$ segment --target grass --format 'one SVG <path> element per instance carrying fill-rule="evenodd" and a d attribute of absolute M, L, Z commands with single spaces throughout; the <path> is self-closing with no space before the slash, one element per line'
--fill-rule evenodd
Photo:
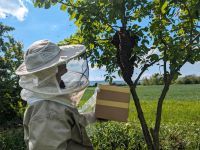
<path fill-rule="evenodd" d="M 186 85 L 181 85 L 175 84 L 177 85 L 172 85 L 171 84 L 170 89 L 166 97 L 166 100 L 200 100 L 200 84 Z M 163 85 L 154 85 L 150 86 L 138 86 L 137 89 L 138 94 L 141 100 L 157 100 L 162 90 Z M 93 87 L 88 87 L 82 98 L 81 104 L 82 104 L 88 99 L 92 96 L 93 93 L 95 88 Z"/>
<path fill-rule="evenodd" d="M 195 150 L 200 149 L 200 97 L 200 85 L 172 85 L 167 95 L 163 104 L 161 125 L 160 134 L 160 143 L 163 150 L 173 149 L 174 150 L 182 149 L 191 150 Z M 93 128 L 88 128 L 89 133 L 95 148 L 98 149 L 114 149 L 115 145 L 121 145 L 122 147 L 118 146 L 118 149 L 147 149 L 143 138 L 141 129 L 136 110 L 132 98 L 131 98 L 129 110 L 129 119 L 128 123 L 107 122 L 103 123 L 96 123 Z M 149 127 L 154 127 L 154 124 L 156 113 L 157 100 L 162 90 L 162 86 L 154 85 L 156 86 L 138 86 L 137 91 L 141 101 L 141 105 L 146 119 Z M 81 105 L 88 99 L 91 97 L 95 89 L 90 87 L 86 91 L 82 99 Z M 123 148 L 126 144 L 128 146 Z"/>
<path fill-rule="evenodd" d="M 184 101 L 179 101 L 181 100 L 176 101 L 172 100 L 167 100 L 169 101 L 165 101 L 163 105 L 162 116 L 162 123 L 173 124 L 177 124 L 175 123 L 182 124 L 190 124 L 191 122 L 200 124 L 200 101 L 190 101 L 192 100 Z M 144 113 L 145 117 L 149 124 L 155 123 L 154 122 L 156 114 L 156 110 L 157 102 L 155 101 L 141 101 L 141 103 Z M 133 101 L 131 101 L 129 110 L 129 121 L 138 122 L 137 113 L 134 106 Z"/>
<path fill-rule="evenodd" d="M 160 135 L 160 143 L 163 150 L 173 149 L 174 150 L 182 149 L 191 150 L 200 150 L 200 85 L 172 85 L 170 90 L 164 102 L 163 109 L 161 126 Z M 144 141 L 139 121 L 138 122 L 137 114 L 132 100 L 130 101 L 129 116 L 129 123 L 107 122 L 98 122 L 88 127 L 88 133 L 93 144 L 95 149 L 98 150 L 103 149 L 107 150 L 114 149 L 123 150 L 142 149 L 146 149 L 146 145 Z M 144 114 L 149 125 L 152 127 L 154 123 L 156 110 L 157 100 L 162 89 L 162 86 L 138 86 L 137 90 L 139 96 L 141 100 L 141 104 L 144 111 Z M 21 126 L 19 129 L 15 128 L 8 129 L 7 131 L 0 132 L 0 149 L 5 150 L 11 149 L 20 150 L 25 150 L 26 148 L 23 139 L 23 130 Z M 81 100 L 80 106 L 84 104 L 93 94 L 95 88 L 88 87 Z"/>
<path fill-rule="evenodd" d="M 191 122 L 200 124 L 200 85 L 196 84 L 197 85 L 172 85 L 167 95 L 163 105 L 162 122 L 162 123 L 173 124 L 177 123 L 181 124 L 186 123 L 190 124 Z M 155 119 L 156 112 L 157 100 L 162 90 L 162 86 L 158 85 L 153 85 L 151 86 L 138 86 L 137 91 L 139 96 L 141 100 L 141 104 L 144 112 L 144 114 L 147 119 L 148 124 L 153 124 Z M 135 108 L 133 101 L 133 100 L 130 101 L 129 116 L 129 121 L 134 122 L 138 122 L 137 114 Z M 82 98 L 80 105 L 82 105 L 85 101 L 91 97 L 93 93 L 95 88 L 91 87 L 89 87 L 86 91 Z"/>
<path fill-rule="evenodd" d="M 186 85 L 181 85 L 177 84 L 175 85 L 171 85 L 168 93 L 166 97 L 166 100 L 200 100 L 200 84 Z M 163 85 L 154 85 L 150 86 L 138 86 L 137 91 L 139 96 L 141 100 L 157 100 L 162 90 Z"/>

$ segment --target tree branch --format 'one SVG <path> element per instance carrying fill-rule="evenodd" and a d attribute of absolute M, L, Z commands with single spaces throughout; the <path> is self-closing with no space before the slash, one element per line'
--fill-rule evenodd
<path fill-rule="evenodd" d="M 115 26 L 111 26 L 114 28 L 121 28 L 119 26 L 113 25 Z"/>
<path fill-rule="evenodd" d="M 69 0 L 68 3 L 64 3 L 62 0 L 57 3 L 60 3 L 66 6 L 70 7 L 79 8 L 80 10 L 81 7 L 74 6 Z"/>
<path fill-rule="evenodd" d="M 148 127 L 145 119 L 144 116 L 141 105 L 140 104 L 139 98 L 136 92 L 135 86 L 133 85 L 134 86 L 129 86 L 130 88 L 131 93 L 134 101 L 138 116 L 139 120 L 140 120 L 140 124 L 141 124 L 144 137 L 145 140 L 147 144 L 147 146 L 149 150 L 153 150 L 154 149 L 153 146 L 152 137 L 151 139 L 150 133 L 148 129 Z"/>
<path fill-rule="evenodd" d="M 200 32 L 195 38 L 190 41 L 191 42 L 187 44 L 184 48 L 185 50 L 188 46 L 192 45 L 195 40 L 198 40 L 196 39 L 200 36 Z"/>
<path fill-rule="evenodd" d="M 159 143 L 159 135 L 160 126 L 162 111 L 163 102 L 168 91 L 169 90 L 170 82 L 167 82 L 164 86 L 164 87 L 158 101 L 157 107 L 156 120 L 154 129 L 153 134 L 154 142 L 157 142 L 158 142 L 157 144 Z M 159 148 L 159 145 L 157 145 L 157 146 L 154 147 Z M 157 143 L 153 143 L 155 144 Z"/>
<path fill-rule="evenodd" d="M 189 9 L 186 5 L 184 2 L 184 4 L 185 6 L 188 12 L 188 13 L 190 20 L 190 27 L 191 25 L 190 32 L 190 43 L 193 43 L 191 42 L 192 40 L 193 31 L 192 33 L 194 25 L 193 24 L 193 18 Z"/>
<path fill-rule="evenodd" d="M 169 48 L 167 44 L 164 40 L 161 32 L 161 42 L 165 45 L 166 49 L 165 49 L 164 50 L 164 55 L 163 59 L 164 63 L 163 70 L 164 68 L 164 83 L 168 82 L 167 81 L 167 74 L 166 61 L 166 50 L 167 48 L 169 51 Z"/>
<path fill-rule="evenodd" d="M 107 25 L 113 29 L 115 31 L 119 31 L 114 28 L 116 26 L 113 26 L 108 23 L 105 24 Z M 119 28 L 119 27 L 118 26 L 118 28 Z"/>
<path fill-rule="evenodd" d="M 142 70 L 136 79 L 133 85 L 134 85 L 135 88 L 137 84 L 142 75 L 147 69 L 148 68 L 157 62 L 161 60 L 161 58 L 157 61 L 155 61 L 149 64 L 145 64 L 143 68 L 142 69 Z"/>
<path fill-rule="evenodd" d="M 126 11 L 126 6 L 125 8 L 126 3 L 125 0 L 123 0 L 122 7 L 122 19 L 121 17 L 122 27 L 125 28 L 126 28 L 127 24 Z"/>
<path fill-rule="evenodd" d="M 182 66 L 187 62 L 190 56 L 189 49 L 188 49 L 186 58 L 185 59 L 181 65 L 180 64 L 178 68 L 177 66 L 177 70 L 176 68 L 175 72 L 179 71 Z M 191 42 L 187 44 L 184 49 L 185 49 L 189 46 L 193 44 L 193 42 L 200 36 L 200 32 L 192 41 L 189 41 Z"/>
<path fill-rule="evenodd" d="M 96 40 L 107 41 L 112 39 L 98 39 Z"/>
<path fill-rule="evenodd" d="M 58 2 L 64 5 L 69 7 L 73 7 L 77 9 L 82 9 L 85 7 L 78 7 L 74 5 L 69 1 L 68 2 L 70 3 L 65 3 L 61 0 L 62 1 Z M 120 28 L 120 27 L 115 25 L 115 26 L 110 25 L 109 23 L 104 23 L 113 29 L 115 31 L 119 31 L 114 28 Z M 105 20 L 100 16 L 103 16 L 103 14 L 99 14 L 98 16 L 101 20 Z"/>
<path fill-rule="evenodd" d="M 166 59 L 166 50 L 169 49 L 169 48 L 166 42 L 164 41 L 162 32 L 160 32 L 161 41 L 165 46 L 163 59 L 164 63 L 163 70 L 164 68 L 164 82 L 165 82 L 163 90 L 159 98 L 157 106 L 156 119 L 155 126 L 153 132 L 151 129 L 152 138 L 153 136 L 154 148 L 157 150 L 159 150 L 160 145 L 159 140 L 159 132 L 161 119 L 163 102 L 167 92 L 168 92 L 170 83 L 168 82 L 169 80 L 168 81 L 167 76 Z M 165 2 L 162 0 L 160 0 L 160 7 L 161 8 L 163 4 Z M 160 16 L 162 20 L 162 14 L 161 9 L 160 10 Z M 161 25 L 161 29 L 163 28 L 163 24 L 161 22 L 160 27 Z"/>

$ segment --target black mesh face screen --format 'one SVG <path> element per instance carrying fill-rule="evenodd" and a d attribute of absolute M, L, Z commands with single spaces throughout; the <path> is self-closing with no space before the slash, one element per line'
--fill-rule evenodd
<path fill-rule="evenodd" d="M 65 89 L 65 85 L 62 79 L 59 84 L 59 85 L 61 89 Z"/>

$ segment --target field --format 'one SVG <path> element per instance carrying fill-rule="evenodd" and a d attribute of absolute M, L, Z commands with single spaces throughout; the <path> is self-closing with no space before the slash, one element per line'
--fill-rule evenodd
<path fill-rule="evenodd" d="M 163 105 L 163 109 L 161 125 L 161 145 L 163 149 L 187 149 L 189 150 L 200 149 L 200 85 L 172 85 L 165 100 Z M 122 123 L 118 124 L 114 122 L 108 123 L 98 123 L 95 125 L 95 129 L 91 134 L 91 138 L 96 149 L 110 149 L 114 147 L 121 149 L 146 149 L 144 141 L 141 135 L 142 135 L 139 122 L 137 117 L 137 113 L 132 98 L 130 102 L 129 115 L 129 119 L 128 123 Z M 137 90 L 139 96 L 141 100 L 141 104 L 149 127 L 153 127 L 156 113 L 157 100 L 162 89 L 162 86 L 138 86 Z M 94 88 L 89 87 L 86 91 L 82 99 L 81 105 L 93 94 Z M 116 144 L 117 145 L 123 145 L 121 146 L 112 146 Z M 91 127 L 87 130 L 90 131 Z"/>
<path fill-rule="evenodd" d="M 161 126 L 160 135 L 160 142 L 162 149 L 167 150 L 185 149 L 190 150 L 200 150 L 200 85 L 172 85 L 168 94 L 164 102 L 163 109 Z M 96 150 L 133 150 L 146 149 L 146 144 L 145 144 L 141 130 L 140 124 L 138 120 L 136 111 L 132 98 L 130 102 L 129 115 L 129 120 L 127 123 L 109 122 L 98 122 L 87 127 L 87 131 L 95 149 Z M 149 127 L 153 127 L 155 118 L 157 101 L 159 95 L 162 89 L 162 86 L 138 86 L 137 90 L 140 98 L 142 107 Z M 0 133 L 0 149 L 6 150 L 9 149 L 24 150 L 26 149 L 23 140 L 23 128 L 8 130 L 8 132 Z M 81 101 L 80 106 L 84 104 L 92 95 L 94 91 L 95 87 L 88 87 Z"/>
<path fill-rule="evenodd" d="M 199 84 L 195 84 L 191 85 L 192 84 L 185 85 L 175 84 L 177 85 L 172 85 L 171 84 L 170 89 L 166 98 L 166 100 L 200 100 L 200 86 Z M 162 89 L 162 86 L 160 85 L 154 85 L 150 86 L 138 86 L 137 89 L 139 96 L 141 100 L 156 100 L 158 97 Z M 84 101 L 86 100 L 92 95 L 95 88 L 93 87 L 88 87 L 84 95 L 83 96 L 82 100 Z"/>
<path fill-rule="evenodd" d="M 200 124 L 200 85 L 196 84 L 197 85 L 173 85 L 171 86 L 169 91 L 164 102 L 163 107 L 162 122 L 167 123 L 178 123 L 195 122 L 199 122 Z M 162 89 L 162 86 L 154 85 L 156 86 L 138 86 L 137 90 L 139 96 L 141 100 L 141 104 L 143 108 L 145 116 L 147 117 L 147 122 L 152 123 L 155 118 L 157 100 Z M 130 108 L 129 121 L 138 121 L 134 104 L 133 100 L 131 98 Z M 93 93 L 95 88 L 93 87 L 88 87 L 81 101 L 80 105 L 83 105 L 84 102 L 91 97 Z"/>

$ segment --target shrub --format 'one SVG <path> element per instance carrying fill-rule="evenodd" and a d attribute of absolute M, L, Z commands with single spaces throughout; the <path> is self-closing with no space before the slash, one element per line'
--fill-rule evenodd
<path fill-rule="evenodd" d="M 26 149 L 23 137 L 23 131 L 22 127 L 19 128 L 15 128 L 9 129 L 2 131 L 0 131 L 0 149 L 3 150 L 24 150 Z"/>
<path fill-rule="evenodd" d="M 93 144 L 95 150 L 134 150 L 147 149 L 139 124 L 135 122 L 124 123 L 112 122 L 104 122 L 102 123 L 96 123 L 91 125 L 87 127 L 87 131 L 90 138 Z M 198 123 L 168 124 L 161 124 L 160 140 L 161 148 L 163 150 L 167 150 L 171 149 L 176 150 L 182 149 L 189 150 L 200 150 L 200 124 Z M 25 144 L 23 138 L 23 131 L 22 127 L 15 129 L 11 129 L 4 131 L 0 132 L 0 150 L 26 150 Z"/>
<path fill-rule="evenodd" d="M 193 75 L 189 75 L 178 79 L 176 82 L 178 84 L 200 84 L 200 76 Z"/>
<path fill-rule="evenodd" d="M 4 25 L 0 22 L 0 127 L 5 127 L 9 125 L 13 124 L 13 126 L 20 123 L 22 119 L 22 114 L 24 107 L 23 101 L 22 101 L 20 97 L 20 93 L 21 89 L 18 84 L 19 77 L 15 75 L 15 71 L 16 69 L 21 63 L 23 57 L 23 53 L 22 49 L 23 45 L 19 42 L 17 42 L 12 36 L 7 33 L 11 31 L 15 29 L 14 28 Z"/>
<path fill-rule="evenodd" d="M 163 76 L 157 73 L 155 74 L 154 74 L 149 78 L 145 77 L 141 82 L 142 85 L 163 85 Z"/>
<path fill-rule="evenodd" d="M 172 85 L 173 83 L 182 84 L 200 84 L 200 76 L 193 75 L 189 75 L 187 76 L 178 78 L 176 81 L 172 81 Z M 146 77 L 142 79 L 141 84 L 144 85 L 162 85 L 163 83 L 163 76 L 159 74 L 154 74 L 149 78 Z"/>
<path fill-rule="evenodd" d="M 146 147 L 139 125 L 136 125 L 128 123 L 107 122 L 106 122 L 102 123 L 97 123 L 91 127 L 87 128 L 88 133 L 92 141 L 94 148 L 100 150 L 102 149 L 107 150 L 113 150 L 117 149 L 122 150 L 128 150 L 144 148 Z"/>
<path fill-rule="evenodd" d="M 89 135 L 95 148 L 95 149 L 99 150 L 103 149 L 106 150 L 110 150 L 114 149 L 120 150 L 147 149 L 139 124 L 135 123 L 124 123 L 110 122 L 107 122 L 103 123 L 97 123 L 91 127 L 88 128 Z M 161 128 L 160 139 L 161 147 L 164 150 L 172 149 L 175 150 L 181 149 L 196 150 L 200 148 L 200 128 L 199 124 L 192 123 L 190 124 L 170 124 L 162 125 Z"/>

